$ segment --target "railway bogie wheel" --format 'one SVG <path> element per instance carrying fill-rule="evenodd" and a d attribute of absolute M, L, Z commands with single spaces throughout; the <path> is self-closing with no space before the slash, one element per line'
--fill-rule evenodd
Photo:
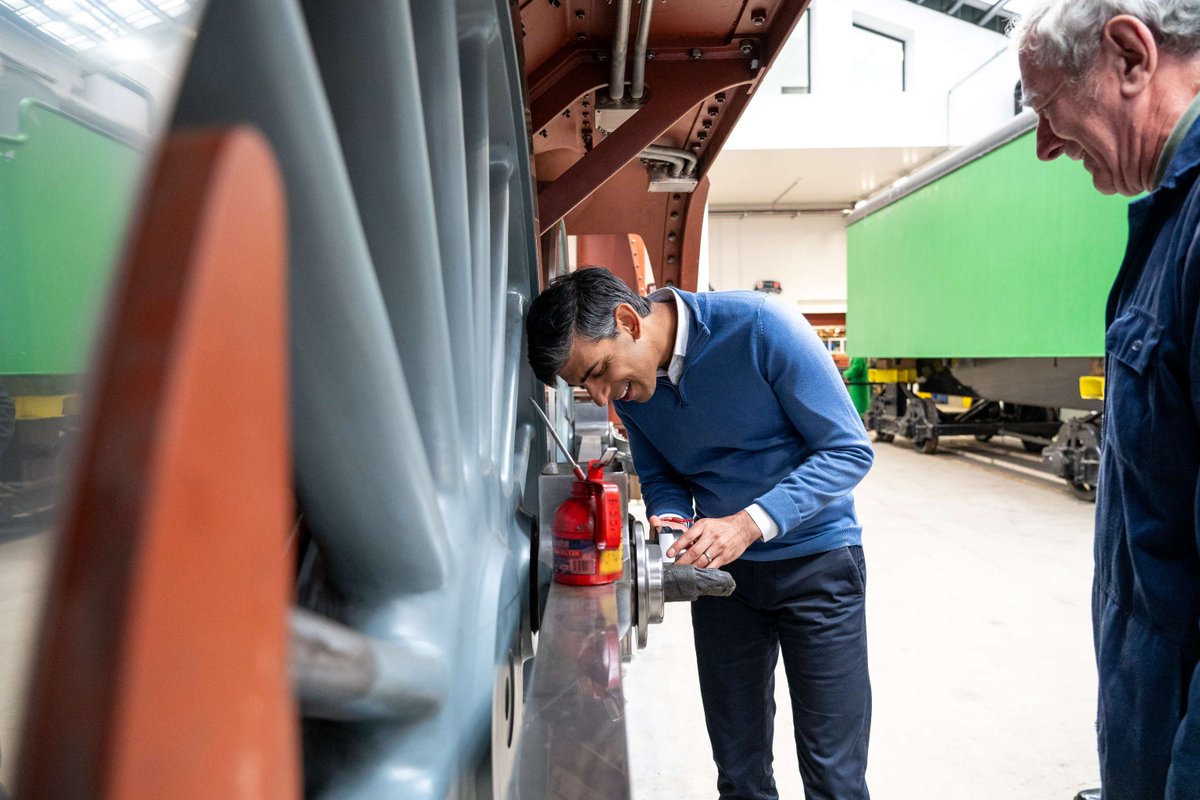
<path fill-rule="evenodd" d="M 1070 486 L 1075 496 L 1081 500 L 1088 502 L 1095 502 L 1096 496 L 1096 489 L 1095 485 L 1082 482 L 1071 481 Z"/>

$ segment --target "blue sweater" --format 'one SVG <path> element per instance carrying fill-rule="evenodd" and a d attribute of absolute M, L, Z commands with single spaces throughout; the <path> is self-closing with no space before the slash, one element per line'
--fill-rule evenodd
<path fill-rule="evenodd" d="M 868 471 L 874 457 L 866 433 L 829 354 L 801 314 L 759 292 L 696 293 L 678 292 L 691 311 L 689 343 L 678 387 L 662 376 L 649 402 L 615 402 L 616 411 L 625 424 L 649 514 L 678 513 L 699 518 L 729 516 L 757 502 L 779 526 L 780 534 L 768 542 L 755 542 L 741 557 L 750 560 L 773 560 L 811 555 L 862 542 L 851 492 Z"/>

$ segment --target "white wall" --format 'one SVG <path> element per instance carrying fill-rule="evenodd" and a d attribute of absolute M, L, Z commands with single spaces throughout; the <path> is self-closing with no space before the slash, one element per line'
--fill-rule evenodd
<path fill-rule="evenodd" d="M 1018 77 L 1015 57 L 1006 52 L 984 69 L 992 83 L 985 85 L 977 77 L 970 88 L 988 94 L 988 102 L 976 102 L 966 88 L 950 89 L 1009 46 L 1004 36 L 904 0 L 817 0 L 811 9 L 811 94 L 782 94 L 779 87 L 790 82 L 783 70 L 771 70 L 725 147 L 733 149 L 767 149 L 922 146 L 959 144 L 948 131 L 948 107 L 967 105 L 949 116 L 971 118 L 972 125 L 991 131 L 1012 116 L 1012 89 Z M 856 23 L 906 41 L 906 92 L 864 95 L 851 80 L 853 52 L 849 38 Z M 788 43 L 788 48 L 802 46 L 798 39 Z"/>
<path fill-rule="evenodd" d="M 844 312 L 846 308 L 846 237 L 842 214 L 835 213 L 792 216 L 742 216 L 709 215 L 707 228 L 709 244 L 709 283 L 717 290 L 753 289 L 757 280 L 776 280 L 783 284 L 783 299 L 798 304 L 802 312 Z"/>

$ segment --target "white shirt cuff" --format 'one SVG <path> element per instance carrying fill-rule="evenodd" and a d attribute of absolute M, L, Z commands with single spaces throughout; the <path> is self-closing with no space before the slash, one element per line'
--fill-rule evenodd
<path fill-rule="evenodd" d="M 779 528 L 777 524 L 759 504 L 753 504 L 745 509 L 749 515 L 761 531 L 763 541 L 768 541 L 779 534 Z"/>

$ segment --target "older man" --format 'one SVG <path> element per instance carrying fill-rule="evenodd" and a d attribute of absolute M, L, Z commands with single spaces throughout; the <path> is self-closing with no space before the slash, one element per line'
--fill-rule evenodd
<path fill-rule="evenodd" d="M 1027 13 L 1016 33 L 1026 101 L 1038 114 L 1037 153 L 1045 161 L 1064 155 L 1082 161 L 1099 192 L 1129 195 L 1151 193 L 1130 206 L 1129 247 L 1108 301 L 1105 439 L 1098 492 L 1093 613 L 1099 681 L 1098 734 L 1104 797 L 1108 800 L 1200 799 L 1200 181 L 1200 98 L 1200 0 L 1049 0 Z"/>

